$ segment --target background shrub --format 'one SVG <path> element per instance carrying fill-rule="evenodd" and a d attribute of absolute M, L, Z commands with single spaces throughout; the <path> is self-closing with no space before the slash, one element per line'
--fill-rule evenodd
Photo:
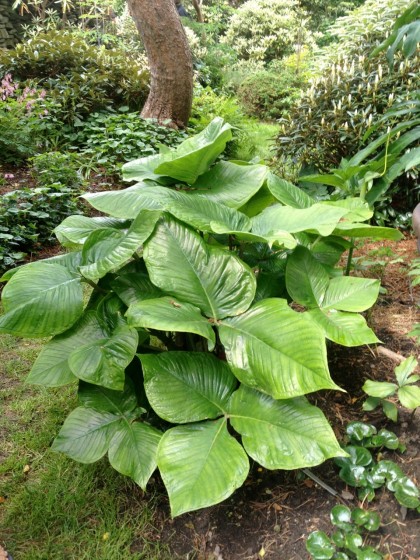
<path fill-rule="evenodd" d="M 297 45 L 310 43 L 310 32 L 308 31 L 306 13 L 301 9 L 297 0 L 249 0 L 236 10 L 231 19 L 225 36 L 223 40 L 235 50 L 239 58 L 260 60 L 268 62 L 274 59 L 279 59 L 293 52 Z"/>
<path fill-rule="evenodd" d="M 84 39 L 68 31 L 50 31 L 46 33 L 41 33 L 19 45 L 13 50 L 0 52 L 0 72 L 11 73 L 14 79 L 22 83 L 27 80 L 36 79 L 39 84 L 46 89 L 60 102 L 62 109 L 61 121 L 74 122 L 76 118 L 82 118 L 92 112 L 112 105 L 116 107 L 127 105 L 133 110 L 138 110 L 143 106 L 148 92 L 148 72 L 143 63 L 129 57 L 125 51 L 115 49 L 107 50 L 103 47 L 89 45 Z"/>
<path fill-rule="evenodd" d="M 289 116 L 282 121 L 282 130 L 278 138 L 278 155 L 280 162 L 290 158 L 299 165 L 310 166 L 322 171 L 338 166 L 342 158 L 356 153 L 365 144 L 363 137 L 368 127 L 378 122 L 383 113 L 397 102 L 405 99 L 414 91 L 419 68 L 418 56 L 407 60 L 395 57 L 393 67 L 389 69 L 384 52 L 372 58 L 369 54 L 385 36 L 394 23 L 398 9 L 401 13 L 406 6 L 405 0 L 368 0 L 365 5 L 336 23 L 334 28 L 343 33 L 338 44 L 321 51 L 315 70 L 318 77 L 312 80 L 311 86 L 292 109 Z M 375 131 L 378 136 L 385 131 L 390 123 L 384 121 Z M 395 123 L 407 116 L 401 115 L 396 118 Z"/>
<path fill-rule="evenodd" d="M 253 116 L 266 120 L 276 119 L 286 115 L 295 101 L 300 97 L 301 88 L 305 82 L 305 78 L 302 74 L 296 73 L 296 70 L 284 67 L 277 72 L 270 70 L 263 70 L 252 74 L 243 80 L 238 90 L 238 97 L 247 114 Z"/>

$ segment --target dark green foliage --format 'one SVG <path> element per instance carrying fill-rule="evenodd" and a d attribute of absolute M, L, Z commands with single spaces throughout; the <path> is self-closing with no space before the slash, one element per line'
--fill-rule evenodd
<path fill-rule="evenodd" d="M 280 73 L 267 70 L 262 70 L 248 76 L 241 84 L 238 91 L 238 96 L 247 114 L 266 120 L 276 119 L 287 115 L 294 102 L 299 98 L 301 88 L 305 81 L 304 77 L 293 69 L 283 68 Z"/>
<path fill-rule="evenodd" d="M 165 127 L 150 119 L 142 119 L 139 113 L 108 113 L 102 112 L 93 114 L 84 122 L 79 122 L 72 140 L 81 152 L 82 157 L 88 157 L 93 161 L 112 172 L 116 171 L 120 165 L 137 157 L 152 155 L 157 153 L 161 145 L 174 147 L 188 136 L 185 132 Z"/>
<path fill-rule="evenodd" d="M 108 50 L 90 45 L 80 37 L 68 32 L 49 31 L 38 35 L 19 45 L 13 50 L 0 52 L 0 69 L 4 74 L 10 72 L 15 80 L 23 81 L 35 79 L 53 95 L 61 104 L 61 120 L 72 123 L 78 117 L 82 117 L 110 105 L 118 106 L 127 105 L 134 110 L 141 108 L 146 98 L 148 90 L 148 72 L 144 67 L 128 56 L 126 52 L 114 49 Z"/>
<path fill-rule="evenodd" d="M 78 154 L 67 152 L 49 152 L 37 155 L 30 160 L 34 175 L 39 186 L 47 186 L 58 183 L 64 186 L 79 188 L 81 187 L 82 179 L 78 170 L 81 165 L 81 159 Z"/>
<path fill-rule="evenodd" d="M 52 241 L 52 229 L 70 214 L 78 211 L 77 196 L 81 193 L 71 188 L 58 184 L 54 184 L 49 186 L 32 189 L 26 188 L 17 190 L 4 194 L 0 200 L 0 271 L 3 272 L 24 259 L 27 253 L 38 250 Z"/>

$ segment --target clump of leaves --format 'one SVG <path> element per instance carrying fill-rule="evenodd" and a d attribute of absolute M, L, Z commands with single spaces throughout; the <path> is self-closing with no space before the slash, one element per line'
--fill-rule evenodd
<path fill-rule="evenodd" d="M 322 531 L 315 531 L 310 534 L 307 540 L 306 545 L 307 550 L 314 560 L 348 560 L 354 558 L 358 560 L 380 560 L 385 557 L 371 546 L 364 546 L 364 533 L 377 531 L 380 526 L 380 516 L 375 512 L 363 509 L 358 507 L 351 509 L 343 505 L 337 505 L 332 508 L 330 517 L 331 522 L 336 528 L 329 538 L 326 533 Z"/>
<path fill-rule="evenodd" d="M 395 496 L 399 504 L 407 508 L 420 510 L 420 492 L 413 481 L 408 477 L 396 463 L 390 460 L 381 460 L 376 462 L 369 449 L 383 448 L 402 451 L 406 448 L 400 443 L 396 435 L 388 430 L 382 429 L 378 432 L 374 426 L 361 422 L 353 422 L 348 424 L 346 431 L 349 444 L 344 447 L 348 457 L 336 457 L 335 462 L 340 468 L 339 475 L 346 484 L 358 488 L 359 499 L 370 501 L 375 498 L 375 490 L 386 486 Z"/>
<path fill-rule="evenodd" d="M 3 303 L 5 312 L 0 319 L 0 331 L 26 337 L 52 336 L 31 370 L 27 381 L 53 387 L 78 382 L 80 406 L 68 416 L 52 447 L 81 462 L 92 463 L 107 454 L 113 467 L 144 487 L 157 467 L 166 486 L 173 516 L 223 501 L 247 479 L 250 457 L 268 469 L 293 469 L 317 465 L 329 458 L 346 456 L 321 410 L 310 404 L 304 395 L 322 389 L 338 390 L 327 369 L 326 338 L 351 347 L 378 340 L 360 313 L 375 303 L 379 289 L 378 280 L 344 277 L 337 265 L 348 245 L 347 238 L 371 236 L 400 239 L 399 232 L 362 223 L 373 215 L 365 203 L 359 200 L 318 203 L 296 187 L 271 173 L 265 165 L 217 160 L 232 137 L 231 126 L 216 118 L 199 134 L 182 142 L 177 148 L 129 162 L 123 168 L 125 180 L 137 182 L 126 189 L 84 195 L 91 205 L 108 216 L 99 217 L 69 216 L 54 230 L 61 244 L 72 252 L 19 268 L 4 275 Z M 87 282 L 93 289 L 89 302 L 84 303 L 82 286 Z M 299 304 L 299 312 L 288 305 L 292 299 Z"/>
<path fill-rule="evenodd" d="M 418 367 L 418 362 L 414 357 L 410 356 L 395 368 L 396 383 L 367 380 L 362 387 L 365 393 L 369 396 L 363 405 L 364 411 L 371 411 L 381 406 L 385 415 L 394 422 L 397 422 L 398 416 L 398 409 L 392 397 L 399 401 L 402 406 L 413 411 L 420 406 L 420 387 L 414 384 L 419 381 L 420 375 L 413 375 L 414 370 Z"/>

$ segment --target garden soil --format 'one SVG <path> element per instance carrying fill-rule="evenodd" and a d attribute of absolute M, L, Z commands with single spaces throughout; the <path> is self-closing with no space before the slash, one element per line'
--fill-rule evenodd
<path fill-rule="evenodd" d="M 167 499 L 158 479 L 154 486 L 161 490 L 161 506 L 156 532 L 149 537 L 160 540 L 169 546 L 175 560 L 309 560 L 305 542 L 311 531 L 322 530 L 329 534 L 332 529 L 329 519 L 331 508 L 338 503 L 354 507 L 359 505 L 355 489 L 348 487 L 342 482 L 332 460 L 310 471 L 337 492 L 335 497 L 300 471 L 268 471 L 254 464 L 245 485 L 220 505 L 183 515 L 172 520 L 169 514 Z M 378 429 L 385 427 L 396 433 L 408 448 L 405 453 L 383 452 L 380 458 L 390 459 L 398 463 L 407 475 L 420 485 L 420 409 L 412 419 L 411 414 L 400 410 L 398 425 L 388 421 L 381 412 L 366 413 L 361 409 L 365 396 L 361 388 L 366 379 L 395 381 L 394 368 L 399 363 L 378 353 L 375 347 L 348 348 L 332 345 L 329 349 L 330 370 L 335 382 L 348 392 L 324 392 L 311 396 L 312 403 L 319 405 L 329 419 L 338 438 L 342 441 L 347 423 L 351 421 L 364 421 L 374 424 Z M 371 266 L 363 275 L 380 277 L 386 292 L 366 318 L 385 348 L 406 357 L 412 355 L 419 357 L 420 350 L 414 339 L 407 336 L 414 323 L 419 321 L 420 288 L 411 288 L 407 274 L 411 261 L 417 257 L 415 240 L 411 238 L 396 242 L 381 242 L 366 244 L 354 254 L 362 260 L 384 260 L 381 256 L 371 256 L 376 251 L 388 253 L 388 264 Z M 420 560 L 420 515 L 414 511 L 402 509 L 388 490 L 379 490 L 375 499 L 368 507 L 381 514 L 382 524 L 380 530 L 369 538 L 366 543 L 378 548 L 385 556 L 385 560 Z M 133 551 L 141 551 L 141 543 L 133 543 Z"/>

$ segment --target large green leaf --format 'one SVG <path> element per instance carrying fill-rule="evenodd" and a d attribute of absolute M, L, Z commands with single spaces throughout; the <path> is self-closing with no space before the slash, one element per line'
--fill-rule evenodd
<path fill-rule="evenodd" d="M 156 468 L 157 464 L 157 449 L 162 433 L 147 424 L 138 422 L 123 422 L 115 432 L 110 442 L 108 455 L 111 465 L 119 472 L 131 478 L 144 490 L 149 479 Z"/>
<path fill-rule="evenodd" d="M 144 210 L 140 212 L 131 225 L 127 232 L 121 232 L 110 229 L 103 229 L 92 233 L 88 238 L 83 248 L 83 263 L 90 263 L 80 267 L 80 271 L 86 278 L 95 279 L 101 278 L 111 271 L 117 269 L 130 259 L 137 250 L 147 239 L 151 235 L 160 216 L 160 212 Z"/>
<path fill-rule="evenodd" d="M 236 387 L 237 382 L 226 363 L 219 360 L 210 354 L 199 352 L 167 352 L 161 355 L 140 355 L 143 368 L 146 394 L 151 405 L 157 414 L 163 419 L 173 423 L 182 423 L 193 422 L 221 416 L 227 410 L 227 402 L 231 394 Z"/>
<path fill-rule="evenodd" d="M 168 218 L 158 225 L 153 236 L 144 245 L 144 259 L 152 282 L 161 289 L 183 301 L 188 302 L 200 308 L 205 315 L 217 319 L 232 315 L 236 315 L 246 311 L 254 298 L 256 285 L 253 273 L 241 260 L 222 249 L 210 246 L 195 232 L 175 220 Z"/>
<path fill-rule="evenodd" d="M 291 398 L 322 389 L 340 389 L 331 379 L 329 374 L 326 355 L 324 332 L 303 315 L 290 309 L 286 300 L 273 298 L 260 301 L 245 313 L 237 317 L 224 320 L 219 326 L 220 338 L 225 348 L 227 360 L 237 378 L 243 383 L 280 399 Z"/>
<path fill-rule="evenodd" d="M 362 315 L 351 313 L 346 313 L 334 310 L 326 311 L 314 308 L 307 312 L 307 316 L 311 318 L 316 324 L 324 330 L 325 337 L 338 344 L 350 347 L 368 344 L 374 344 L 380 342 L 373 331 L 367 326 L 366 321 Z"/>
<path fill-rule="evenodd" d="M 20 266 L 9 270 L 5 272 L 3 276 L 0 278 L 0 282 L 5 282 L 10 280 L 17 272 L 19 270 L 25 267 L 37 266 L 41 261 L 44 264 L 57 264 L 62 266 L 66 268 L 69 272 L 74 273 L 78 273 L 78 269 L 81 263 L 81 251 L 74 251 L 72 252 L 66 253 L 54 256 L 49 258 L 36 261 L 26 264 Z"/>
<path fill-rule="evenodd" d="M 286 284 L 288 292 L 294 301 L 306 307 L 310 308 L 322 305 L 323 300 L 329 284 L 329 277 L 324 267 L 312 254 L 308 249 L 302 246 L 298 246 L 288 258 L 286 270 Z"/>
<path fill-rule="evenodd" d="M 64 267 L 57 264 L 45 264 L 41 262 L 19 269 L 6 285 L 3 291 L 2 298 L 5 313 L 0 319 L 0 331 L 24 337 L 37 337 L 52 336 L 65 331 L 72 326 L 83 313 L 83 294 L 79 276 L 72 274 Z"/>
<path fill-rule="evenodd" d="M 409 409 L 414 409 L 420 406 L 420 387 L 412 385 L 406 385 L 399 388 L 398 391 L 398 395 L 401 405 Z"/>
<path fill-rule="evenodd" d="M 140 211 L 145 209 L 152 210 L 158 210 L 162 208 L 158 193 L 170 190 L 157 186 L 152 186 L 148 183 L 139 183 L 131 187 L 121 190 L 100 192 L 98 193 L 90 193 L 83 196 L 94 208 L 117 218 L 133 219 L 138 215 Z"/>
<path fill-rule="evenodd" d="M 135 329 L 122 324 L 114 330 L 112 334 L 104 333 L 103 337 L 83 345 L 75 349 L 69 357 L 68 363 L 72 372 L 81 379 L 90 383 L 100 385 L 104 387 L 116 390 L 122 390 L 124 386 L 125 376 L 125 369 L 134 357 L 137 349 L 138 339 L 138 333 Z"/>
<path fill-rule="evenodd" d="M 194 184 L 194 190 L 190 192 L 189 196 L 194 199 L 198 196 L 205 195 L 205 198 L 214 202 L 220 203 L 228 207 L 238 209 L 248 202 L 258 191 L 262 187 L 267 175 L 267 167 L 259 164 L 255 165 L 240 165 L 232 162 L 222 161 L 215 165 L 208 171 L 199 177 Z"/>
<path fill-rule="evenodd" d="M 359 312 L 364 311 L 369 308 L 375 303 L 379 293 L 380 281 L 378 280 L 354 277 L 345 276 L 332 278 L 330 282 L 321 307 L 326 310 L 331 309 L 354 312 Z"/>
<path fill-rule="evenodd" d="M 142 272 L 131 272 L 123 273 L 111 282 L 112 288 L 120 298 L 127 306 L 143 300 L 159 298 L 163 295 L 162 291 L 151 283 L 148 273 L 146 272 Z"/>
<path fill-rule="evenodd" d="M 335 309 L 345 311 L 359 312 L 367 309 L 375 303 L 379 292 L 380 282 L 376 280 L 346 276 L 336 277 L 330 280 L 323 266 L 313 256 L 310 251 L 302 246 L 298 246 L 288 259 L 286 273 L 286 283 L 289 294 L 297 302 L 309 308 L 319 307 L 325 310 Z"/>
<path fill-rule="evenodd" d="M 123 391 L 107 389 L 101 386 L 91 384 L 81 381 L 79 384 L 78 396 L 80 404 L 86 408 L 92 408 L 99 411 L 108 412 L 129 418 L 133 417 L 132 413 L 137 408 L 137 399 L 133 384 L 129 379 L 127 379 Z"/>
<path fill-rule="evenodd" d="M 98 332 L 102 334 L 99 327 L 96 315 L 92 310 L 83 315 L 71 329 L 53 338 L 43 349 L 34 364 L 26 380 L 28 383 L 39 384 L 53 387 L 64 385 L 77 379 L 72 372 L 68 364 L 68 358 L 73 351 L 83 345 L 89 340 L 95 340 L 98 336 Z"/>
<path fill-rule="evenodd" d="M 367 237 L 383 239 L 399 240 L 403 238 L 403 234 L 398 230 L 391 228 L 376 226 L 370 226 L 367 224 L 351 223 L 341 222 L 334 230 L 333 234 L 346 237 L 359 238 L 363 238 Z"/>
<path fill-rule="evenodd" d="M 119 220 L 107 217 L 94 217 L 92 218 L 81 215 L 74 215 L 66 218 L 60 225 L 55 228 L 54 232 L 60 243 L 64 246 L 71 246 L 83 244 L 89 235 L 94 231 L 105 228 L 120 229 L 128 228 L 130 224 L 127 220 Z M 126 218 L 128 216 L 120 216 Z"/>
<path fill-rule="evenodd" d="M 330 200 L 323 201 L 321 204 L 343 208 L 347 210 L 347 214 L 345 215 L 345 219 L 352 222 L 359 222 L 363 221 L 368 220 L 373 216 L 373 211 L 366 202 L 361 199 L 357 197 L 347 197 L 349 198 L 334 201 Z"/>
<path fill-rule="evenodd" d="M 109 446 L 110 440 L 121 420 L 120 416 L 108 412 L 100 411 L 91 408 L 79 407 L 72 411 L 65 421 L 58 435 L 54 441 L 52 447 L 53 450 L 62 452 L 73 459 L 83 463 L 93 463 L 102 457 L 107 451 Z"/>
<path fill-rule="evenodd" d="M 246 479 L 249 469 L 248 457 L 241 446 L 228 432 L 226 426 L 226 420 L 223 418 L 218 420 L 172 428 L 165 433 L 160 442 L 158 449 L 158 466 L 169 495 L 172 516 L 176 516 L 188 511 L 192 511 L 219 503 L 229 497 Z"/>
<path fill-rule="evenodd" d="M 123 166 L 123 175 L 125 180 L 134 180 L 155 179 L 160 180 L 161 177 L 168 177 L 192 184 L 196 181 L 197 177 L 205 172 L 224 149 L 228 141 L 232 138 L 231 126 L 217 116 L 205 129 L 198 134 L 186 140 L 174 149 L 170 151 L 146 158 L 141 158 L 128 163 Z"/>
<path fill-rule="evenodd" d="M 331 234 L 337 226 L 341 218 L 347 213 L 346 209 L 342 208 L 324 205 L 317 203 L 308 208 L 300 209 L 278 204 L 267 208 L 252 220 L 252 232 L 258 235 L 267 236 L 273 236 L 278 231 L 285 231 L 290 233 L 294 233 L 304 231 L 313 231 L 323 236 L 327 236 Z"/>
<path fill-rule="evenodd" d="M 129 308 L 126 314 L 129 325 L 135 327 L 141 327 L 163 331 L 185 332 L 198 334 L 209 340 L 209 350 L 213 350 L 215 343 L 215 334 L 209 320 L 203 316 L 198 308 L 190 304 L 178 301 L 170 297 L 164 297 L 157 299 L 149 299 L 133 303 Z"/>
<path fill-rule="evenodd" d="M 269 189 L 275 198 L 283 204 L 290 207 L 301 209 L 308 208 L 315 204 L 315 200 L 313 199 L 302 190 L 291 183 L 271 173 L 268 176 L 267 184 Z"/>
<path fill-rule="evenodd" d="M 241 434 L 243 444 L 248 454 L 266 469 L 282 469 L 289 470 L 318 465 L 331 457 L 346 456 L 336 439 L 333 431 L 320 409 L 309 404 L 305 397 L 282 401 L 275 400 L 269 396 L 242 385 L 232 396 L 229 409 L 229 414 L 233 427 Z"/>

